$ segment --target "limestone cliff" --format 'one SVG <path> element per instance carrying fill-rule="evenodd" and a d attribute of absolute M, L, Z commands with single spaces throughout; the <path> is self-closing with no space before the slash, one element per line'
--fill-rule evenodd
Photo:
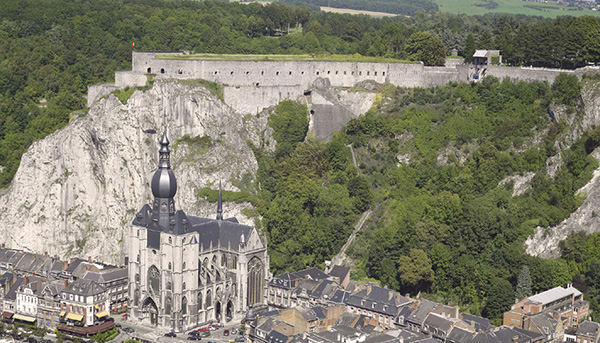
<path fill-rule="evenodd" d="M 217 184 L 222 179 L 224 189 L 237 190 L 242 178 L 253 179 L 258 165 L 247 141 L 258 145 L 263 133 L 266 140 L 270 137 L 266 116 L 239 115 L 205 88 L 188 82 L 160 81 L 147 91 L 136 91 L 124 105 L 113 95 L 105 97 L 94 104 L 87 115 L 75 120 L 65 128 L 32 145 L 22 159 L 20 167 L 11 186 L 0 195 L 1 241 L 9 246 L 37 252 L 46 252 L 64 257 L 74 256 L 91 257 L 105 262 L 122 263 L 125 232 L 136 211 L 151 200 L 149 181 L 157 164 L 157 142 L 163 129 L 163 114 L 171 141 L 173 168 L 179 183 L 176 206 L 192 214 L 211 217 L 216 215 L 216 207 L 198 196 L 198 191 L 203 187 Z M 224 216 L 234 216 L 250 225 L 253 221 L 241 214 L 241 210 L 250 205 L 225 203 Z M 205 137 L 200 145 L 191 140 L 180 140 L 185 135 L 192 137 Z"/>
<path fill-rule="evenodd" d="M 33 144 L 23 156 L 19 169 L 10 187 L 0 192 L 0 242 L 12 247 L 40 253 L 46 252 L 63 257 L 80 256 L 111 263 L 122 263 L 124 258 L 125 234 L 135 213 L 146 203 L 151 201 L 150 179 L 157 165 L 158 140 L 166 122 L 172 149 L 171 159 L 179 187 L 175 197 L 176 207 L 194 215 L 212 217 L 216 215 L 216 206 L 199 196 L 199 190 L 207 186 L 215 187 L 221 179 L 225 190 L 246 190 L 254 186 L 257 163 L 249 143 L 274 148 L 275 142 L 267 123 L 269 108 L 254 114 L 240 113 L 239 107 L 226 104 L 227 98 L 213 89 L 213 93 L 203 86 L 204 82 L 197 80 L 159 80 L 148 91 L 137 90 L 124 104 L 113 95 L 99 96 L 92 102 L 88 114 L 73 121 L 65 128 Z M 373 93 L 347 95 L 347 91 L 340 90 L 340 104 L 351 118 L 369 109 L 373 100 Z M 248 218 L 241 212 L 252 205 L 231 203 L 224 200 L 224 217 L 236 216 L 242 223 L 251 224 L 255 218 Z M 327 122 L 328 130 L 340 129 L 346 122 L 335 121 L 334 126 Z M 312 106 L 309 96 L 297 100 Z"/>
<path fill-rule="evenodd" d="M 591 233 L 600 231 L 600 194 L 600 168 L 595 170 L 592 180 L 579 190 L 579 194 L 586 197 L 582 205 L 566 219 L 557 226 L 545 228 L 540 227 L 536 228 L 535 234 L 525 242 L 529 254 L 546 258 L 555 258 L 561 253 L 557 244 L 572 232 L 581 231 Z M 553 175 L 562 161 L 560 151 L 580 137 L 585 132 L 600 125 L 600 84 L 596 82 L 586 82 L 582 92 L 582 98 L 584 106 L 584 114 L 582 118 L 564 118 L 571 127 L 555 145 L 559 153 L 554 157 L 554 163 L 549 163 L 549 174 Z M 600 160 L 600 147 L 592 153 L 593 157 Z"/>

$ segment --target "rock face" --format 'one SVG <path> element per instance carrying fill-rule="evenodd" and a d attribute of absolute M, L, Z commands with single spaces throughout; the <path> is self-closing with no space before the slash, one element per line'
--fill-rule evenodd
<path fill-rule="evenodd" d="M 592 233 L 600 231 L 600 183 L 600 168 L 595 170 L 592 180 L 578 191 L 579 195 L 587 196 L 582 205 L 566 219 L 557 226 L 545 228 L 540 227 L 536 228 L 534 235 L 526 240 L 527 252 L 532 255 L 547 258 L 559 257 L 560 251 L 558 243 L 566 238 L 571 232 L 582 231 Z M 584 105 L 584 116 L 578 120 L 569 117 L 565 118 L 572 128 L 564 134 L 563 140 L 567 145 L 571 144 L 585 132 L 600 125 L 600 84 L 596 82 L 587 82 L 582 91 L 582 98 Z M 553 176 L 562 161 L 560 151 L 567 148 L 557 141 L 555 145 L 559 154 L 555 155 L 553 161 L 548 161 L 548 173 Z M 598 147 L 591 155 L 600 161 L 600 151 Z"/>
<path fill-rule="evenodd" d="M 124 104 L 113 95 L 100 97 L 92 103 L 88 114 L 71 122 L 67 127 L 33 144 L 23 156 L 19 169 L 10 187 L 0 193 L 1 242 L 10 247 L 67 258 L 73 256 L 88 257 L 108 263 L 123 263 L 126 249 L 124 233 L 137 211 L 152 200 L 150 181 L 158 162 L 158 143 L 165 125 L 171 142 L 171 162 L 179 187 L 175 197 L 176 207 L 194 215 L 209 217 L 216 217 L 216 205 L 199 196 L 199 191 L 206 186 L 216 189 L 220 179 L 224 190 L 250 190 L 255 187 L 254 181 L 258 165 L 249 143 L 272 150 L 276 143 L 272 138 L 272 130 L 268 125 L 268 109 L 257 113 L 240 113 L 239 106 L 230 106 L 194 80 L 156 80 L 151 89 L 144 91 L 137 90 Z M 348 112 L 348 120 L 368 110 L 373 101 L 373 93 L 364 92 L 330 91 L 319 89 L 339 107 Z M 242 223 L 252 225 L 254 219 L 247 217 L 241 212 L 252 205 L 227 202 L 226 196 L 223 211 L 225 218 L 236 216 Z M 297 100 L 306 103 L 311 107 L 310 99 L 303 98 Z M 333 129 L 344 124 L 336 121 Z"/>
<path fill-rule="evenodd" d="M 158 142 L 165 122 L 171 143 L 173 168 L 180 187 L 175 198 L 176 206 L 192 214 L 210 217 L 216 216 L 216 206 L 199 197 L 198 191 L 207 185 L 216 188 L 220 179 L 225 190 L 238 190 L 243 178 L 253 180 L 257 164 L 248 142 L 259 145 L 261 137 L 268 141 L 271 135 L 266 116 L 238 114 L 203 87 L 171 81 L 158 82 L 148 91 L 136 91 L 124 106 L 113 94 L 96 102 L 87 115 L 74 121 L 67 127 L 32 145 L 27 153 L 23 155 L 20 167 L 11 186 L 0 197 L 1 241 L 11 247 L 66 257 L 74 256 L 91 257 L 97 260 L 112 263 L 123 263 L 124 231 L 141 205 L 151 202 L 150 178 L 157 165 Z M 224 217 L 236 216 L 241 222 L 252 224 L 252 220 L 242 215 L 240 210 L 251 205 L 224 203 Z M 203 137 L 202 144 L 180 140 L 184 136 Z"/>

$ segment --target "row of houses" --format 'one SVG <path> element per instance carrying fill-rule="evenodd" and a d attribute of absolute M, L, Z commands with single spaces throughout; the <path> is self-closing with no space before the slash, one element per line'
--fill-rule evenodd
<path fill-rule="evenodd" d="M 91 335 L 111 329 L 114 325 L 109 313 L 126 311 L 128 289 L 127 268 L 108 265 L 78 258 L 63 262 L 55 256 L 37 254 L 1 247 L 0 252 L 0 311 L 5 322 L 32 324 L 52 330 L 56 328 L 72 334 L 83 335 Z"/>
<path fill-rule="evenodd" d="M 592 330 L 596 324 L 585 320 L 589 317 L 589 304 L 580 292 L 570 285 L 566 288 L 558 287 L 517 302 L 505 315 L 505 324 L 497 328 L 486 318 L 460 312 L 458 306 L 450 306 L 425 299 L 415 299 L 374 284 L 357 283 L 349 280 L 349 268 L 335 266 L 329 273 L 313 268 L 293 273 L 285 273 L 274 277 L 268 285 L 267 296 L 268 303 L 274 310 L 260 314 L 250 311 L 247 318 L 250 323 L 250 340 L 261 343 L 331 343 L 335 342 L 350 343 L 364 342 L 369 343 L 439 342 L 462 343 L 510 343 L 560 342 L 566 338 L 578 343 L 599 343 L 590 337 L 596 335 L 600 330 Z M 574 334 L 568 335 L 565 330 L 572 332 L 579 328 Z"/>

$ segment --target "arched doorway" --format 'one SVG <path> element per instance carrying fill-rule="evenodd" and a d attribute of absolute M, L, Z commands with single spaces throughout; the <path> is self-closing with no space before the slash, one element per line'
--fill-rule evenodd
<path fill-rule="evenodd" d="M 226 308 L 225 315 L 226 321 L 228 322 L 232 320 L 234 311 L 233 304 L 231 301 L 228 301 Z"/>
<path fill-rule="evenodd" d="M 149 318 L 149 321 L 151 325 L 156 326 L 158 323 L 158 309 L 156 304 L 152 298 L 148 297 L 144 302 L 142 308 L 142 312 L 144 315 L 144 317 Z"/>
<path fill-rule="evenodd" d="M 219 323 L 221 320 L 221 304 L 218 300 L 215 305 L 215 311 L 216 319 Z"/>

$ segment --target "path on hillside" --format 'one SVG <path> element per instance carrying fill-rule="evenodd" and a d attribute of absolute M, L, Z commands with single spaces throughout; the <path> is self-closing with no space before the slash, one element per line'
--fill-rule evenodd
<path fill-rule="evenodd" d="M 345 253 L 350 244 L 352 243 L 356 236 L 356 234 L 362 227 L 364 223 L 370 216 L 372 212 L 371 210 L 367 210 L 367 211 L 363 213 L 360 219 L 356 225 L 352 233 L 349 237 L 346 243 L 344 244 L 339 253 L 332 258 L 331 263 L 327 271 L 328 272 L 334 267 L 332 266 L 338 265 L 342 266 L 347 262 L 347 257 Z"/>
<path fill-rule="evenodd" d="M 350 148 L 353 161 L 354 166 L 357 168 L 357 174 L 361 173 L 357 163 L 356 156 L 353 147 L 353 145 L 351 144 L 347 145 L 346 146 Z"/>

